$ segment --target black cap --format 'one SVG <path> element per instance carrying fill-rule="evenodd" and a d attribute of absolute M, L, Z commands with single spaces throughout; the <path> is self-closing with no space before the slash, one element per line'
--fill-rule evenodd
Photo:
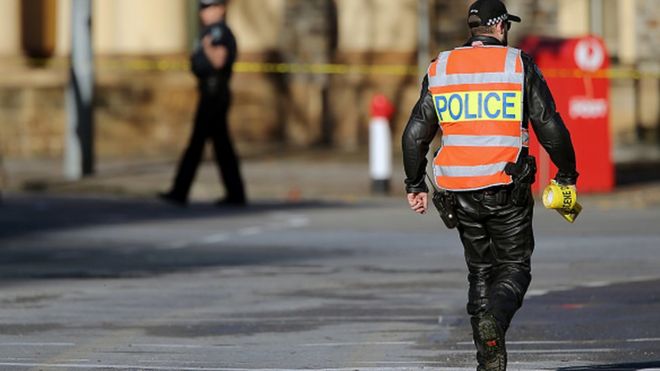
<path fill-rule="evenodd" d="M 226 5 L 228 2 L 228 0 L 199 0 L 199 5 L 200 9 L 206 8 L 206 7 L 214 5 Z"/>
<path fill-rule="evenodd" d="M 517 16 L 509 14 L 504 4 L 499 0 L 478 0 L 470 6 L 468 16 L 468 24 L 471 28 L 481 26 L 493 26 L 503 21 L 520 22 L 521 18 Z"/>

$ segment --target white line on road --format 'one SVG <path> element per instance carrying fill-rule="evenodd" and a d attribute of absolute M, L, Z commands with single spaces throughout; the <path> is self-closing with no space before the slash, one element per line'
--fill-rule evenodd
<path fill-rule="evenodd" d="M 347 342 L 325 343 L 320 343 L 300 344 L 297 346 L 304 347 L 332 347 L 355 346 L 361 346 L 384 345 L 415 345 L 417 342 L 407 341 L 394 341 L 390 342 Z"/>
<path fill-rule="evenodd" d="M 573 344 L 587 344 L 610 343 L 620 341 L 632 343 L 649 342 L 660 342 L 660 338 L 641 338 L 637 339 L 631 339 L 619 340 L 615 339 L 607 340 L 608 339 L 600 340 L 541 340 L 519 341 L 506 341 L 507 345 L 550 345 Z M 473 345 L 474 342 L 464 341 L 462 342 L 457 342 L 456 345 Z"/>
<path fill-rule="evenodd" d="M 547 341 L 541 340 L 539 341 L 507 341 L 506 344 L 509 345 L 549 345 L 572 344 L 594 344 L 600 342 L 596 340 L 563 340 L 553 341 L 549 340 Z M 457 342 L 456 345 L 470 345 L 470 346 L 474 345 L 473 342 L 467 341 Z"/>
<path fill-rule="evenodd" d="M 183 349 L 212 349 L 233 348 L 240 348 L 243 346 L 237 345 L 206 345 L 184 344 L 131 344 L 132 347 L 143 347 L 160 348 Z"/>
<path fill-rule="evenodd" d="M 581 349 L 507 349 L 508 354 L 564 354 L 587 353 L 603 353 L 615 351 L 617 349 L 609 348 L 585 348 Z M 475 350 L 436 350 L 433 354 L 440 355 L 474 354 Z M 395 364 L 400 362 L 386 361 L 380 362 L 374 361 L 376 362 L 361 362 L 359 363 L 372 364 L 390 363 Z M 400 361 L 403 364 L 417 364 L 417 362 Z"/>
<path fill-rule="evenodd" d="M 48 363 L 26 362 L 0 362 L 0 366 L 13 367 L 24 367 L 70 369 L 110 369 L 114 370 L 137 369 L 151 371 L 300 371 L 295 369 L 261 368 L 234 368 L 222 367 L 218 368 L 208 367 L 155 366 L 136 365 L 87 363 L 89 360 L 80 360 L 79 363 Z M 438 362 L 381 361 L 363 361 L 356 364 L 371 365 L 407 365 L 407 367 L 382 367 L 338 368 L 330 368 L 316 369 L 319 371 L 388 371 L 419 370 L 432 371 L 436 370 L 455 371 L 472 370 L 472 368 L 437 368 L 427 367 L 430 365 L 439 365 Z M 611 352 L 615 350 L 610 348 L 597 348 L 595 349 L 560 349 L 538 350 L 510 350 L 509 353 L 522 353 L 551 354 L 596 353 Z M 475 351 L 469 350 L 459 351 L 439 351 L 435 354 L 449 355 L 456 354 L 471 354 Z M 178 345 L 185 347 L 195 347 L 190 345 Z M 306 371 L 316 371 L 312 369 L 306 369 Z M 655 369 L 648 369 L 645 371 L 650 371 Z M 151 344 L 152 347 L 157 344 Z"/>
<path fill-rule="evenodd" d="M 385 346 L 404 345 L 416 345 L 415 341 L 384 341 L 380 342 L 342 342 L 312 343 L 298 344 L 293 346 L 302 347 L 331 347 L 354 346 L 368 346 L 381 345 Z M 135 347 L 147 347 L 191 349 L 211 349 L 234 348 L 242 348 L 245 346 L 238 344 L 167 344 L 143 343 L 135 343 L 129 345 Z M 507 345 L 559 345 L 582 344 L 596 344 L 605 342 L 610 343 L 614 341 L 584 340 L 563 340 L 551 341 L 540 340 L 536 341 L 533 340 L 529 341 L 508 341 Z M 26 347 L 69 347 L 76 346 L 76 343 L 54 342 L 7 342 L 0 343 L 0 347 L 6 346 L 7 347 L 15 346 Z M 608 348 L 583 348 L 581 349 L 554 349 L 520 350 L 510 349 L 511 352 L 588 352 L 592 351 L 597 352 L 612 350 Z M 660 338 L 640 338 L 638 339 L 627 339 L 622 341 L 631 343 L 650 342 L 660 342 Z M 473 352 L 472 350 L 461 350 L 441 351 L 440 352 L 452 353 Z M 462 342 L 456 342 L 456 345 L 465 346 L 473 346 L 473 342 L 466 341 Z"/>
<path fill-rule="evenodd" d="M 224 368 L 202 367 L 187 367 L 165 366 L 148 366 L 140 365 L 86 364 L 66 363 L 56 364 L 38 363 L 0 362 L 0 366 L 17 367 L 51 368 L 72 369 L 106 369 L 117 370 L 136 369 L 148 371 L 301 371 L 301 369 L 256 368 Z M 422 366 L 420 367 L 363 367 L 341 368 L 323 368 L 317 369 L 305 368 L 304 371 L 412 371 L 416 370 L 423 371 L 471 371 L 475 368 L 450 368 L 446 367 L 438 368 Z M 418 363 L 421 365 L 428 364 L 428 365 L 440 363 L 427 362 L 429 363 Z M 519 369 L 519 371 L 534 371 L 530 370 Z"/>
<path fill-rule="evenodd" d="M 38 361 L 33 358 L 23 357 L 3 357 L 1 358 L 3 361 L 10 362 L 8 361 L 17 362 L 21 361 L 26 362 L 33 362 Z M 64 360 L 61 361 L 65 362 L 90 362 L 90 360 L 88 359 L 68 359 Z"/>
<path fill-rule="evenodd" d="M 271 214 L 271 218 L 278 219 L 285 219 L 282 221 L 277 220 L 274 222 L 270 222 L 263 225 L 255 225 L 241 228 L 234 232 L 223 232 L 209 235 L 197 240 L 189 241 L 177 241 L 163 244 L 161 249 L 166 250 L 175 250 L 188 248 L 196 246 L 212 245 L 227 241 L 233 238 L 240 237 L 247 237 L 261 235 L 267 232 L 275 232 L 288 229 L 296 229 L 306 227 L 309 223 L 309 219 L 305 215 L 282 213 Z"/>
<path fill-rule="evenodd" d="M 548 349 L 514 350 L 507 350 L 508 353 L 529 354 L 559 354 L 588 353 L 600 353 L 613 352 L 617 350 L 613 348 L 585 348 L 583 349 Z"/>
<path fill-rule="evenodd" d="M 257 226 L 252 226 L 254 227 L 249 227 L 243 228 L 238 231 L 238 234 L 242 236 L 252 236 L 260 234 L 264 231 L 261 227 Z"/>
<path fill-rule="evenodd" d="M 33 347 L 64 347 L 75 346 L 75 343 L 55 342 L 1 342 L 0 347 L 7 346 Z"/>
<path fill-rule="evenodd" d="M 204 244 L 213 244 L 223 242 L 229 239 L 231 237 L 225 233 L 218 233 L 220 234 L 216 234 L 208 236 L 202 239 L 201 242 Z"/>
<path fill-rule="evenodd" d="M 307 217 L 301 216 L 295 216 L 288 220 L 289 227 L 290 226 L 294 228 L 299 228 L 307 226 L 309 224 L 309 220 Z"/>
<path fill-rule="evenodd" d="M 634 343 L 641 342 L 660 342 L 660 338 L 640 338 L 636 339 L 627 339 L 626 342 L 630 342 Z"/>
<path fill-rule="evenodd" d="M 594 281 L 590 282 L 587 282 L 580 286 L 594 288 L 605 287 L 609 286 L 613 284 L 613 282 L 607 281 Z"/>

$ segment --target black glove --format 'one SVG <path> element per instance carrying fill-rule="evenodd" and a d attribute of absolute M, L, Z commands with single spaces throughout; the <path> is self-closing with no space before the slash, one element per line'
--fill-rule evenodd
<path fill-rule="evenodd" d="M 555 178 L 554 179 L 558 184 L 563 185 L 575 185 L 579 174 L 576 172 L 569 173 L 558 171 Z"/>

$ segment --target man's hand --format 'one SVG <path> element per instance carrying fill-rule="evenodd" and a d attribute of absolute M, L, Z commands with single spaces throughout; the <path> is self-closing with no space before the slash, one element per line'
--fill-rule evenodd
<path fill-rule="evenodd" d="M 226 47 L 222 45 L 218 46 L 213 45 L 213 39 L 210 34 L 202 37 L 202 47 L 206 56 L 214 69 L 218 70 L 224 67 L 226 63 L 228 55 L 228 51 Z"/>
<path fill-rule="evenodd" d="M 428 193 L 424 192 L 418 193 L 411 193 L 407 195 L 407 199 L 412 210 L 419 214 L 425 214 L 428 208 Z"/>

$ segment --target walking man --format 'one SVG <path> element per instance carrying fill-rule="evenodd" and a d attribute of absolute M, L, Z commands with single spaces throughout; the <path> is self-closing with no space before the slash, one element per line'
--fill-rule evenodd
<path fill-rule="evenodd" d="M 199 0 L 199 13 L 203 29 L 200 44 L 191 57 L 192 71 L 198 80 L 198 87 L 200 96 L 192 134 L 189 144 L 180 163 L 171 191 L 158 195 L 163 200 L 181 205 L 186 205 L 192 183 L 201 160 L 206 141 L 210 138 L 213 143 L 215 157 L 227 195 L 217 203 L 221 205 L 240 206 L 247 204 L 238 159 L 234 150 L 228 129 L 227 116 L 231 101 L 231 94 L 229 85 L 237 52 L 236 41 L 230 29 L 224 21 L 229 0 Z"/>
<path fill-rule="evenodd" d="M 511 22 L 521 22 L 519 17 L 509 14 L 501 0 L 478 0 L 469 7 L 468 22 L 472 37 L 463 47 L 443 52 L 432 62 L 424 79 L 420 98 L 413 110 L 403 136 L 403 149 L 408 203 L 415 212 L 422 214 L 428 209 L 428 190 L 425 180 L 428 148 L 438 129 L 442 131 L 442 146 L 435 157 L 433 165 L 436 186 L 441 189 L 434 197 L 448 226 L 457 226 L 463 246 L 468 270 L 469 288 L 467 310 L 470 315 L 479 371 L 506 370 L 505 334 L 516 311 L 520 308 L 531 279 L 530 259 L 534 248 L 534 238 L 532 229 L 533 201 L 531 187 L 536 169 L 533 157 L 529 156 L 527 127 L 530 121 L 539 140 L 559 170 L 554 180 L 561 184 L 574 186 L 577 179 L 575 156 L 569 133 L 556 109 L 551 93 L 541 73 L 531 57 L 507 45 Z"/>

